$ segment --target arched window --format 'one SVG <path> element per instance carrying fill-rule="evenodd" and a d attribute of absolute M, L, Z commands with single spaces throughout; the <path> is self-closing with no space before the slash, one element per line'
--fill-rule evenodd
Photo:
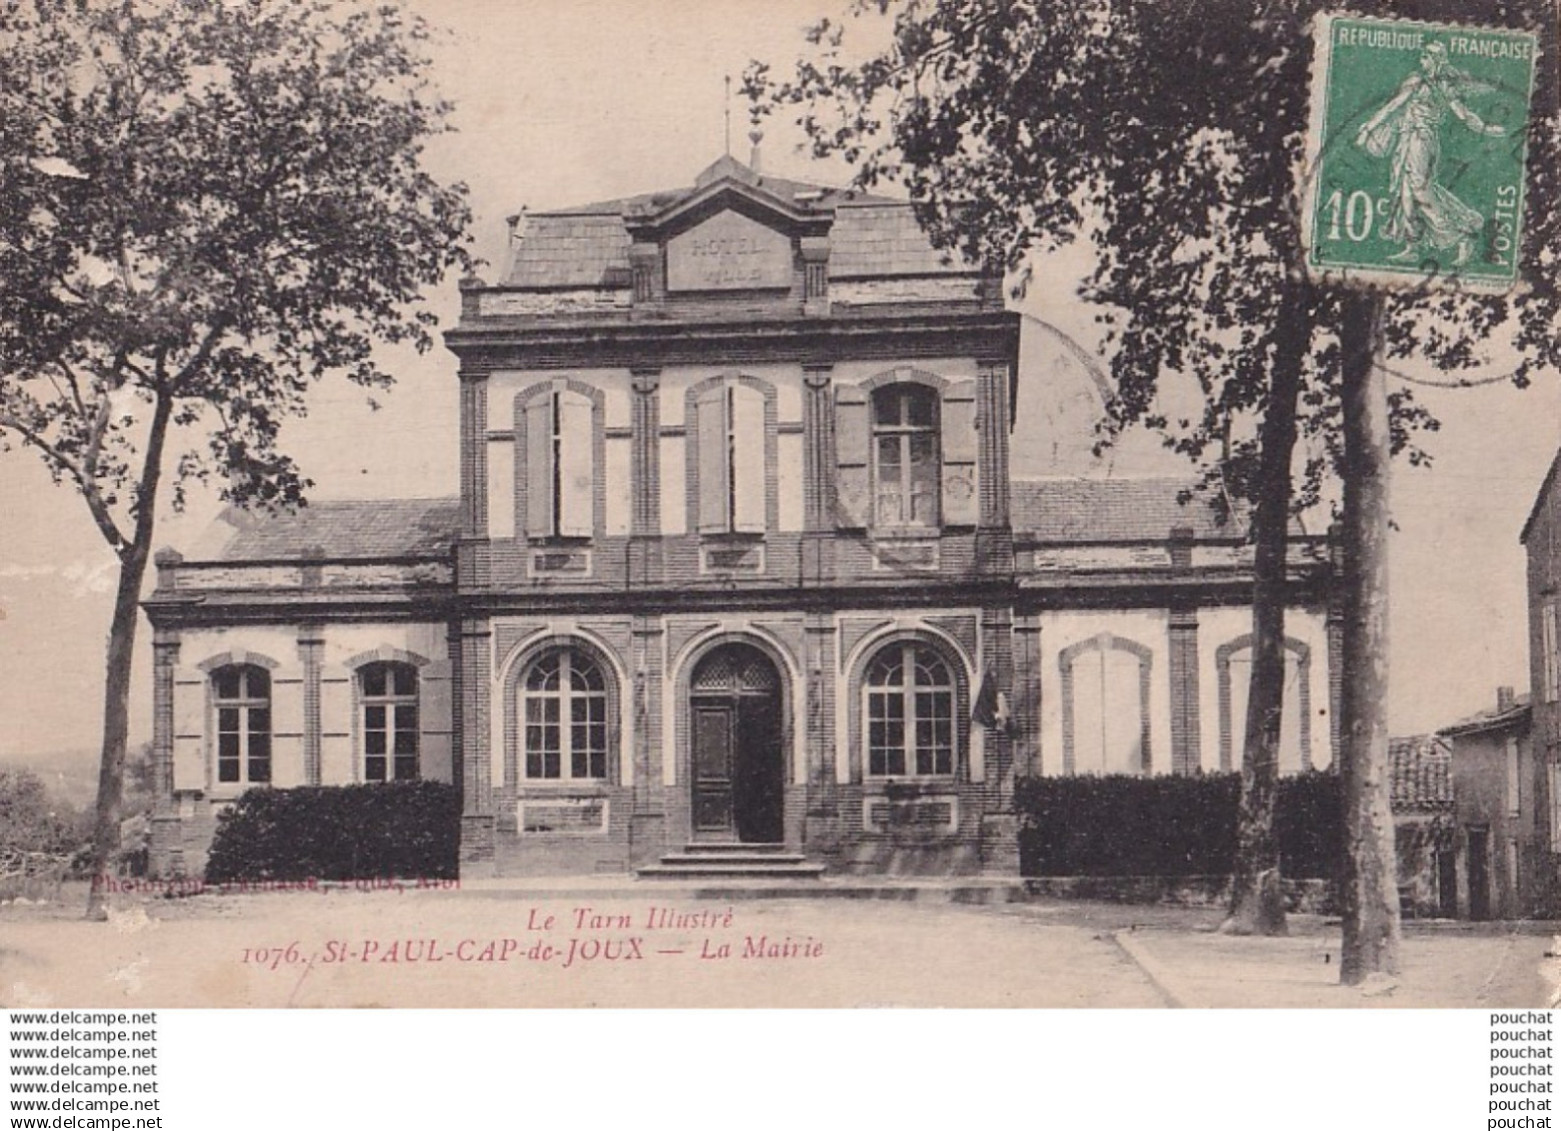
<path fill-rule="evenodd" d="M 912 641 L 898 641 L 883 648 L 867 667 L 864 687 L 867 740 L 867 773 L 869 777 L 953 775 L 955 763 L 955 684 L 946 661 L 930 646 Z"/>
<path fill-rule="evenodd" d="M 373 662 L 359 670 L 359 683 L 364 780 L 370 782 L 416 779 L 419 775 L 418 675 L 415 666 L 402 662 Z"/>
<path fill-rule="evenodd" d="M 1106 634 L 1066 647 L 1059 656 L 1062 681 L 1063 771 L 1069 774 L 1148 774 L 1151 768 L 1149 703 L 1152 657 L 1150 650 L 1134 641 Z"/>
<path fill-rule="evenodd" d="M 605 780 L 607 776 L 608 731 L 607 722 L 607 690 L 602 670 L 592 658 L 578 649 L 561 648 L 542 653 L 523 672 L 520 691 L 524 778 L 532 780 Z"/>
<path fill-rule="evenodd" d="M 221 783 L 268 784 L 272 777 L 270 677 L 266 670 L 254 665 L 245 664 L 220 667 L 211 676 L 216 722 L 217 781 Z"/>
<path fill-rule="evenodd" d="M 938 396 L 934 389 L 918 384 L 893 384 L 878 388 L 872 395 L 873 423 L 873 462 L 875 521 L 879 526 L 937 526 L 940 483 L 938 417 Z"/>
<path fill-rule="evenodd" d="M 1216 650 L 1216 665 L 1218 684 L 1220 769 L 1240 769 L 1244 758 L 1248 702 L 1253 658 L 1253 637 L 1246 633 Z M 1284 642 L 1284 681 L 1280 736 L 1279 773 L 1289 774 L 1312 769 L 1310 689 L 1310 649 L 1304 642 L 1287 637 Z"/>

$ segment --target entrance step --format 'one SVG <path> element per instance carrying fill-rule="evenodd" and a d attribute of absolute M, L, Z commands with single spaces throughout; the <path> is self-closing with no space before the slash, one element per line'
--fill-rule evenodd
<path fill-rule="evenodd" d="M 803 854 L 786 851 L 786 845 L 777 843 L 695 842 L 685 845 L 684 851 L 664 854 L 658 863 L 641 867 L 637 873 L 642 879 L 817 879 L 826 871 L 825 865 L 808 861 Z"/>
<path fill-rule="evenodd" d="M 688 855 L 713 856 L 746 855 L 760 854 L 764 855 L 781 854 L 786 853 L 786 846 L 780 842 L 703 841 L 692 841 L 684 846 L 683 852 Z"/>

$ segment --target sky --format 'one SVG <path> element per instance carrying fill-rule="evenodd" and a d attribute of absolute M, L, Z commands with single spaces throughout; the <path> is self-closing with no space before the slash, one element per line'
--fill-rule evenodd
<path fill-rule="evenodd" d="M 421 0 L 413 5 L 451 32 L 436 51 L 433 79 L 455 106 L 456 134 L 431 144 L 427 162 L 436 175 L 470 185 L 478 250 L 491 282 L 503 261 L 507 215 L 686 185 L 724 151 L 724 77 L 739 75 L 750 57 L 784 61 L 802 48 L 802 27 L 820 15 L 838 15 L 847 0 Z M 1497 685 L 1528 689 L 1524 565 L 1518 534 L 1561 438 L 1561 382 L 1553 375 L 1525 392 L 1501 384 L 1475 390 L 1417 391 L 1444 423 L 1426 442 L 1436 461 L 1430 471 L 1396 467 L 1392 489 L 1390 726 L 1397 735 L 1431 730 L 1495 703 Z M 96 748 L 101 724 L 103 650 L 116 568 L 77 495 L 51 483 L 35 455 L 0 454 L 0 761 L 46 762 L 51 755 Z M 283 441 L 315 481 L 315 498 L 454 495 L 457 482 L 456 363 L 440 348 L 427 355 L 387 350 L 383 358 L 399 380 L 377 411 L 345 380 L 317 388 L 308 418 L 288 424 Z M 1093 314 L 1072 293 L 1086 260 L 1068 253 L 1045 263 L 1023 309 L 1089 346 Z M 844 169 L 812 163 L 795 151 L 795 137 L 772 117 L 763 148 L 767 172 L 822 183 L 844 183 Z M 187 514 L 161 513 L 157 545 L 193 546 L 220 508 L 212 497 L 196 495 Z M 132 705 L 132 743 L 150 738 L 150 629 L 142 620 Z M 1025 359 L 1037 380 L 1058 369 L 1042 334 L 1027 342 Z M 1152 446 L 1139 439 L 1113 461 L 1116 474 L 1150 469 Z M 747 158 L 746 116 L 734 95 L 731 129 L 734 155 Z M 447 327 L 459 305 L 453 278 L 430 302 Z"/>

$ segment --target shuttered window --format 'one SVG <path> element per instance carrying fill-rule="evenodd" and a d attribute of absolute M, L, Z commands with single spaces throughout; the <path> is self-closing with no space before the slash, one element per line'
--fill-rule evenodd
<path fill-rule="evenodd" d="M 736 382 L 713 386 L 700 394 L 695 402 L 698 455 L 698 530 L 704 534 L 740 533 L 761 535 L 766 527 L 766 472 L 765 397 L 760 390 Z"/>
<path fill-rule="evenodd" d="M 929 387 L 912 384 L 896 384 L 877 389 L 872 396 L 873 429 L 872 467 L 874 524 L 880 526 L 937 526 L 940 482 L 937 393 Z"/>
<path fill-rule="evenodd" d="M 526 448 L 525 529 L 529 538 L 587 538 L 593 535 L 595 523 L 595 445 L 593 404 L 587 396 L 569 389 L 555 389 L 530 400 L 526 405 L 524 429 Z"/>
<path fill-rule="evenodd" d="M 841 529 L 970 526 L 978 523 L 977 462 L 979 449 L 975 381 L 950 382 L 943 390 L 916 380 L 902 379 L 867 390 L 846 384 L 835 386 L 836 465 L 835 470 L 836 523 Z M 912 370 L 895 371 L 909 378 Z"/>

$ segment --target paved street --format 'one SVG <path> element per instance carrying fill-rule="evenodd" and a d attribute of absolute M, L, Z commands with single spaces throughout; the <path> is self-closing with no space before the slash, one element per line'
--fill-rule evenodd
<path fill-rule="evenodd" d="M 1228 939 L 1213 934 L 1214 912 L 1054 902 L 965 907 L 909 888 L 896 899 L 696 899 L 665 888 L 615 885 L 592 891 L 393 891 L 204 895 L 193 899 L 122 898 L 110 924 L 90 924 L 75 918 L 79 905 L 0 908 L 0 1003 L 9 1006 L 141 1005 L 146 1006 L 903 1006 L 1038 1007 L 1539 1005 L 1548 1000 L 1549 934 L 1459 931 L 1410 932 L 1400 983 L 1365 993 L 1336 986 L 1337 927 L 1297 917 L 1294 937 L 1281 940 Z"/>

